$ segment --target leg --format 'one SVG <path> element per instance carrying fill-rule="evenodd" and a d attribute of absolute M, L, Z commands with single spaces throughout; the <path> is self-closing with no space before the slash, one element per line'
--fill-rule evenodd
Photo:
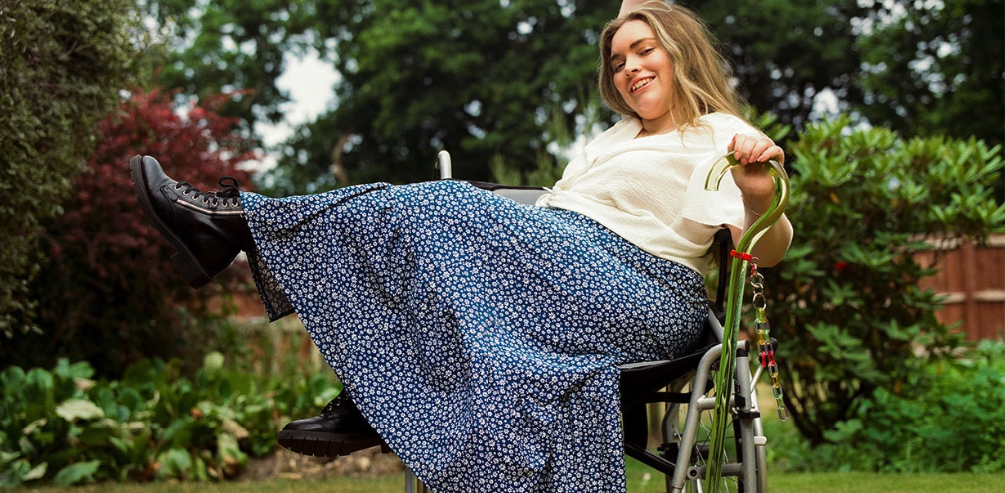
<path fill-rule="evenodd" d="M 148 156 L 135 156 L 130 161 L 130 169 L 135 191 L 141 206 L 151 222 L 178 252 L 172 258 L 189 284 L 197 288 L 206 284 L 229 265 L 240 251 L 252 249 L 253 242 L 240 200 L 236 180 L 224 178 L 219 181 L 227 190 L 219 192 L 202 192 L 185 182 L 178 182 L 168 177 L 155 159 Z M 308 455 L 327 456 L 347 455 L 352 452 L 378 445 L 386 449 L 386 445 L 365 419 L 344 391 L 326 406 L 319 417 L 291 422 L 279 433 L 278 442 L 292 451 Z"/>

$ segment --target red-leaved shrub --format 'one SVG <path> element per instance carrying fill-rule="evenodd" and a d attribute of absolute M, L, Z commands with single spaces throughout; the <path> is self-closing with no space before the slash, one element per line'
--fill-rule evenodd
<path fill-rule="evenodd" d="M 0 351 L 8 362 L 25 366 L 51 366 L 57 357 L 88 360 L 102 375 L 115 375 L 138 359 L 151 356 L 172 357 L 191 349 L 191 320 L 207 315 L 203 301 L 222 282 L 235 281 L 233 271 L 197 293 L 176 274 L 169 257 L 173 249 L 145 219 L 132 189 L 128 161 L 135 154 L 153 155 L 160 161 L 168 175 L 180 181 L 185 180 L 205 190 L 216 190 L 219 176 L 235 176 L 245 189 L 250 183 L 248 173 L 238 169 L 238 165 L 255 157 L 251 143 L 235 134 L 235 120 L 219 116 L 214 110 L 230 98 L 226 95 L 215 96 L 180 111 L 171 93 L 156 90 L 149 92 L 137 91 L 98 126 L 102 137 L 86 164 L 89 169 L 77 177 L 69 200 L 63 205 L 64 213 L 48 226 L 40 245 L 50 258 L 33 285 L 39 301 L 39 323 L 44 333 L 21 339 Z"/>

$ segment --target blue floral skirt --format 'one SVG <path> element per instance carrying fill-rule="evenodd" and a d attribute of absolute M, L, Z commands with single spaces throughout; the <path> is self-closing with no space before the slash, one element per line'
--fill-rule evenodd
<path fill-rule="evenodd" d="M 441 181 L 402 186 L 374 184 L 349 187 L 318 195 L 273 199 L 245 192 L 240 196 L 258 250 L 249 255 L 257 286 L 272 320 L 295 312 L 364 415 L 409 468 L 433 490 L 441 492 L 621 492 L 626 490 L 618 393 L 619 363 L 673 358 L 687 353 L 696 344 L 708 306 L 701 275 L 676 263 L 648 255 L 593 220 L 573 212 L 522 205 L 461 182 Z"/>

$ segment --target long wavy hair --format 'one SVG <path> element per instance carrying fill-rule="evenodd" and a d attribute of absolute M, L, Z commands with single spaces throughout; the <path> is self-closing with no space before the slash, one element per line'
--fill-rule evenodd
<path fill-rule="evenodd" d="M 703 21 L 691 11 L 681 6 L 654 1 L 648 3 L 626 15 L 609 22 L 602 32 L 600 45 L 601 57 L 599 84 L 602 99 L 609 108 L 623 115 L 639 116 L 625 101 L 614 84 L 615 73 L 611 63 L 612 40 L 616 32 L 626 23 L 633 20 L 640 20 L 647 23 L 656 35 L 658 43 L 670 58 L 673 79 L 670 111 L 676 126 L 681 129 L 695 125 L 698 118 L 708 113 L 723 112 L 742 118 L 741 111 L 743 101 L 730 82 L 728 62 L 714 46 L 712 34 Z"/>

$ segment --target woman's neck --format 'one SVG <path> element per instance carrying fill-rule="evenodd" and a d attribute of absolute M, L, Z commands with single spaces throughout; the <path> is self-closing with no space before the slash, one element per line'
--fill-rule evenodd
<path fill-rule="evenodd" d="M 665 115 L 657 119 L 648 120 L 640 119 L 640 121 L 642 128 L 636 137 L 639 138 L 652 135 L 665 134 L 674 131 L 678 126 L 674 118 L 668 113 Z"/>

